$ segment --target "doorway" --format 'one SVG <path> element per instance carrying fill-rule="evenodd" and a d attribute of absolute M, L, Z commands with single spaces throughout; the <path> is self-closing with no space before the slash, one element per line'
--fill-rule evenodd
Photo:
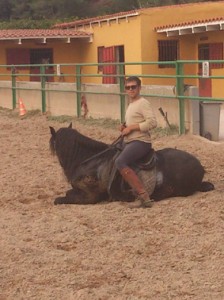
<path fill-rule="evenodd" d="M 198 49 L 198 59 L 206 61 L 211 60 L 222 60 L 223 58 L 223 43 L 208 43 L 206 44 L 199 44 Z M 199 78 L 199 96 L 202 97 L 212 97 L 212 82 L 211 78 Z M 223 68 L 223 64 L 217 63 L 210 63 L 209 70 L 209 75 L 211 75 L 211 71 L 212 69 Z M 202 75 L 202 65 L 200 62 L 198 69 L 198 75 Z"/>
<path fill-rule="evenodd" d="M 112 62 L 110 63 L 120 62 L 124 62 L 124 47 L 123 45 L 121 46 L 116 46 L 106 47 L 102 47 L 102 61 L 103 63 L 107 63 Z M 110 76 L 104 76 L 103 79 L 103 83 L 111 84 L 115 84 L 119 82 L 119 80 L 117 76 L 115 76 L 120 74 L 120 67 L 113 64 L 109 65 L 109 64 L 103 66 L 103 74 L 106 75 L 112 75 Z M 123 75 L 125 71 L 126 70 L 123 70 Z"/>
<path fill-rule="evenodd" d="M 30 49 L 30 63 L 31 65 L 42 64 L 53 64 L 53 49 L 49 48 L 44 49 L 40 49 L 36 48 L 38 49 Z M 30 68 L 30 73 L 35 75 L 30 76 L 30 81 L 40 81 L 41 79 L 41 77 L 37 75 L 40 74 L 40 67 L 34 66 Z M 48 67 L 45 69 L 45 73 L 50 75 L 55 73 L 53 67 Z M 46 76 L 46 81 L 50 82 L 54 81 L 54 76 Z"/>

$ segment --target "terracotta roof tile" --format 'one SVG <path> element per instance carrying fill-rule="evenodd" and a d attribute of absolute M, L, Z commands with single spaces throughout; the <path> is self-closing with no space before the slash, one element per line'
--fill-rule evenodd
<path fill-rule="evenodd" d="M 150 10 L 150 11 L 157 10 L 155 11 L 161 10 L 168 9 L 166 8 L 172 9 L 174 6 L 177 7 L 183 8 L 191 6 L 191 7 L 200 5 L 202 7 L 212 3 L 211 1 L 206 1 L 208 2 L 192 3 L 187 3 L 172 5 L 159 6 L 144 8 L 137 9 L 108 15 L 99 16 L 92 18 L 81 19 L 70 22 L 64 23 L 60 23 L 53 26 L 53 28 L 71 28 L 76 26 L 83 25 L 91 23 L 105 20 L 106 21 L 108 19 L 125 17 L 132 14 L 140 14 L 141 12 L 145 13 L 143 12 Z M 172 25 L 166 25 L 164 26 L 156 27 L 156 29 L 161 27 L 162 28 L 169 27 Z M 223 0 L 219 0 L 220 4 L 224 2 Z M 191 23 L 193 22 L 198 22 L 196 21 L 193 21 L 189 23 L 193 24 Z M 173 25 L 176 26 L 177 24 Z"/>
<path fill-rule="evenodd" d="M 137 9 L 139 10 L 134 10 L 122 12 L 107 15 L 99 16 L 93 18 L 81 19 L 70 22 L 57 24 L 54 26 L 52 27 L 55 28 L 69 28 L 80 25 L 89 24 L 89 23 L 101 21 L 113 18 L 118 18 L 125 17 L 132 14 L 136 14 L 141 10 Z"/>
<path fill-rule="evenodd" d="M 171 24 L 155 27 L 155 30 L 159 30 L 166 29 L 170 28 L 179 27 L 198 25 L 202 24 L 215 22 L 224 21 L 224 17 L 217 17 L 215 18 L 199 20 L 190 21 L 176 24 Z"/>
<path fill-rule="evenodd" d="M 10 39 L 21 38 L 25 39 L 32 38 L 42 38 L 71 37 L 87 37 L 91 36 L 91 33 L 80 31 L 69 29 L 71 30 L 55 29 L 10 29 L 6 30 L 0 30 L 0 39 Z"/>

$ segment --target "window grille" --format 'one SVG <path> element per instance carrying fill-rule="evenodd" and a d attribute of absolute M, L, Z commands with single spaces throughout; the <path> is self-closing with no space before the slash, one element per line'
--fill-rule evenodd
<path fill-rule="evenodd" d="M 35 49 L 30 49 L 30 64 L 52 64 L 53 62 L 53 49 L 51 48 L 41 49 L 43 48 L 37 48 Z"/>
<path fill-rule="evenodd" d="M 158 61 L 175 61 L 179 59 L 179 41 L 177 40 L 159 40 L 158 43 L 158 52 L 159 56 Z M 170 64 L 159 64 L 159 68 L 174 68 L 175 66 L 176 65 Z"/>

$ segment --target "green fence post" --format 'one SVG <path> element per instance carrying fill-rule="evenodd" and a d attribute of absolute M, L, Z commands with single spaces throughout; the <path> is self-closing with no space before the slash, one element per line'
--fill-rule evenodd
<path fill-rule="evenodd" d="M 76 92 L 77 98 L 77 116 L 80 117 L 81 115 L 81 67 L 80 65 L 76 65 L 76 88 L 77 94 Z"/>
<path fill-rule="evenodd" d="M 124 86 L 124 80 L 125 82 L 124 73 L 124 66 L 125 65 L 121 64 L 119 66 L 119 81 L 120 97 L 120 118 L 122 123 L 125 122 L 125 103 Z"/>
<path fill-rule="evenodd" d="M 46 83 L 45 70 L 45 66 L 41 66 L 40 69 L 41 82 L 41 86 L 42 102 L 42 113 L 45 113 L 46 111 Z"/>
<path fill-rule="evenodd" d="M 184 94 L 184 88 L 183 69 L 183 63 L 178 61 L 176 61 L 176 94 L 179 101 L 179 134 L 184 134 L 185 132 L 185 98 L 184 100 L 181 96 L 185 95 Z"/>
<path fill-rule="evenodd" d="M 16 107 L 16 71 L 14 67 L 11 69 L 12 85 L 12 108 L 15 109 Z"/>

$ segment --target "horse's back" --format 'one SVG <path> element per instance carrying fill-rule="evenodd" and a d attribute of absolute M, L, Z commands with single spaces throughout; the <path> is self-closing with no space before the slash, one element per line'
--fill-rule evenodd
<path fill-rule="evenodd" d="M 161 172 L 163 175 L 163 184 L 160 188 L 164 188 L 170 189 L 170 196 L 187 196 L 192 194 L 196 191 L 199 191 L 200 189 L 205 171 L 199 160 L 191 154 L 185 151 L 177 149 L 171 148 L 165 148 L 156 152 L 157 160 L 157 172 Z"/>
<path fill-rule="evenodd" d="M 164 149 L 156 151 L 156 155 L 158 159 L 158 163 L 159 165 L 163 165 L 163 167 L 166 167 L 168 172 L 172 171 L 172 168 L 175 168 L 175 172 L 180 171 L 183 176 L 185 176 L 185 171 L 186 173 L 195 169 L 196 169 L 197 173 L 200 173 L 203 178 L 204 173 L 204 169 L 199 160 L 193 155 L 185 151 L 173 148 L 164 148 Z"/>

